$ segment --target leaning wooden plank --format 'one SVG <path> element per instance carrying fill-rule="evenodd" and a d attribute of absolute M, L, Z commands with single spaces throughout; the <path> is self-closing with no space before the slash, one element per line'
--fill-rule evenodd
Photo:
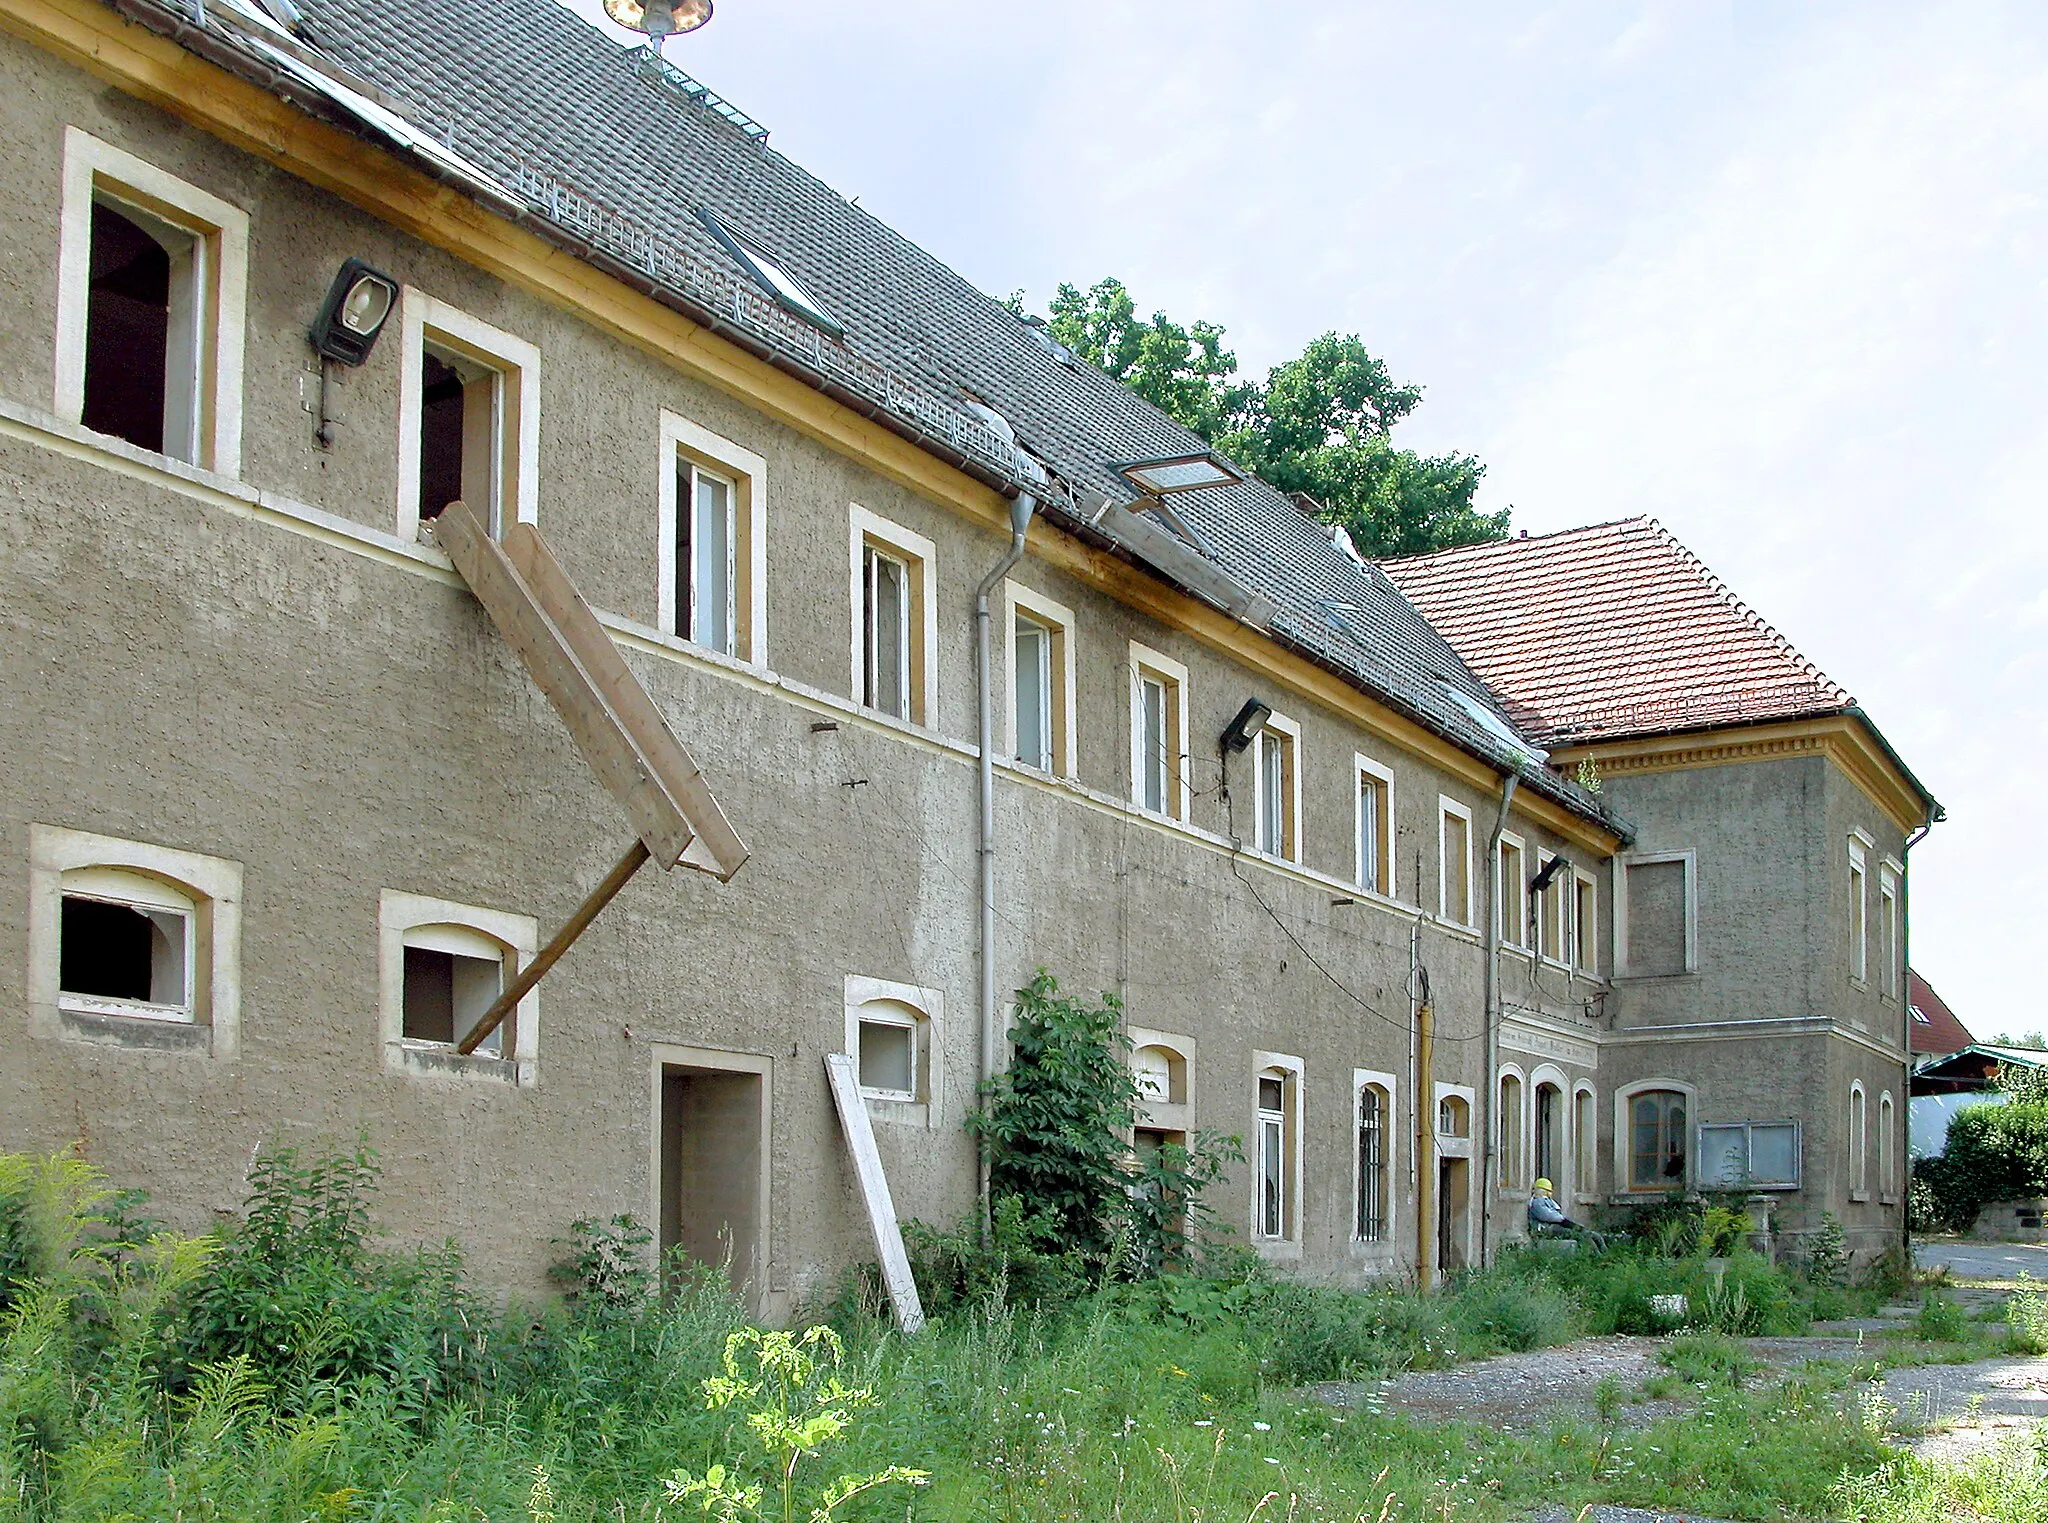
<path fill-rule="evenodd" d="M 860 1093 L 854 1061 L 848 1054 L 834 1053 L 824 1058 L 839 1119 L 855 1164 L 871 1226 L 884 1281 L 900 1328 L 909 1334 L 919 1331 L 924 1323 L 924 1316 L 866 1107 Z"/>
<path fill-rule="evenodd" d="M 666 793 L 680 805 L 695 835 L 681 861 L 728 880 L 749 855 L 686 749 L 675 735 L 581 595 L 559 565 L 537 528 L 525 523 L 515 525 L 504 537 L 504 550 L 547 615 L 566 638 L 573 653 L 598 684 L 600 692 L 642 756 L 650 762 Z"/>
<path fill-rule="evenodd" d="M 602 784 L 622 806 L 655 861 L 666 871 L 682 860 L 728 879 L 746 857 L 713 801 L 703 816 L 717 825 L 713 844 L 725 847 L 723 856 L 707 851 L 690 856 L 699 828 L 684 800 L 676 796 L 662 766 L 645 753 L 606 695 L 606 684 L 579 656 L 577 647 L 593 648 L 587 637 L 573 641 L 500 546 L 464 504 L 452 502 L 436 520 L 436 538 L 567 727 L 578 748 Z M 580 599 L 571 604 L 558 601 L 568 619 L 582 613 L 608 649 L 610 642 Z M 709 799 L 698 778 L 694 786 Z M 652 712 L 643 690 L 641 701 Z"/>

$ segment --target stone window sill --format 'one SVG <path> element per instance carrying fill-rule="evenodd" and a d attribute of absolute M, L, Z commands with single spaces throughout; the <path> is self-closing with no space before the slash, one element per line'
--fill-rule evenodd
<path fill-rule="evenodd" d="M 136 1051 L 212 1055 L 213 1031 L 209 1025 L 142 1015 L 120 1015 L 59 1006 L 60 1036 L 63 1040 Z"/>

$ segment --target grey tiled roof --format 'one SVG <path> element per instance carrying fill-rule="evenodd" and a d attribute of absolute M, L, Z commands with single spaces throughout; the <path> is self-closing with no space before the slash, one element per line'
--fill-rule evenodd
<path fill-rule="evenodd" d="M 1018 442 L 1077 494 L 1131 495 L 1108 463 L 1202 450 L 1200 439 L 1093 367 L 1063 359 L 1005 306 L 749 133 L 552 0 L 503 0 L 481 12 L 468 0 L 294 0 L 304 17 L 302 36 L 327 58 L 386 92 L 386 103 L 506 186 L 538 232 L 576 245 L 550 218 L 572 222 L 549 192 L 568 190 L 666 251 L 646 261 L 650 279 L 692 265 L 715 272 L 729 301 L 736 264 L 695 215 L 702 206 L 787 268 L 844 324 L 851 359 L 903 378 L 957 407 L 978 398 L 1014 426 Z M 1503 706 L 1383 573 L 1350 557 L 1277 491 L 1251 481 L 1176 497 L 1175 504 L 1237 582 L 1277 604 L 1273 634 L 1474 755 L 1522 775 L 1526 785 L 1625 835 L 1627 829 L 1595 799 L 1478 723 L 1444 690 L 1446 684 L 1506 719 Z M 163 11 L 182 12 L 189 46 L 192 0 L 111 0 L 147 23 Z M 201 42 L 234 38 L 219 22 L 222 0 L 211 0 L 215 19 Z"/>

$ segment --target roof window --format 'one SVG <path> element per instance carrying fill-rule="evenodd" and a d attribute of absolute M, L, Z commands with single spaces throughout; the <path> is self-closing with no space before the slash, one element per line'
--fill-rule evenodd
<path fill-rule="evenodd" d="M 731 232 L 713 212 L 706 208 L 698 208 L 697 216 L 747 273 L 784 308 L 809 323 L 835 336 L 842 336 L 845 330 L 817 298 L 772 258 Z"/>
<path fill-rule="evenodd" d="M 1536 762 L 1546 761 L 1548 753 L 1532 745 L 1499 715 L 1483 703 L 1440 678 L 1439 685 L 1445 695 L 1486 732 L 1526 759 Z"/>

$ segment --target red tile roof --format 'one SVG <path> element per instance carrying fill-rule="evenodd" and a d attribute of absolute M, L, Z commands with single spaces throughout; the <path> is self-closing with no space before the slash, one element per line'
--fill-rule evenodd
<path fill-rule="evenodd" d="M 1550 744 L 1809 716 L 1845 710 L 1856 700 L 1800 654 L 1653 518 L 1639 517 L 1541 536 L 1520 538 L 1384 562 L 1382 568 L 1537 740 Z"/>
<path fill-rule="evenodd" d="M 1908 968 L 1908 995 L 1911 1012 L 1909 1043 L 1910 1051 L 1915 1054 L 1945 1055 L 1959 1051 L 1974 1044 L 1974 1038 L 1918 971 Z"/>

